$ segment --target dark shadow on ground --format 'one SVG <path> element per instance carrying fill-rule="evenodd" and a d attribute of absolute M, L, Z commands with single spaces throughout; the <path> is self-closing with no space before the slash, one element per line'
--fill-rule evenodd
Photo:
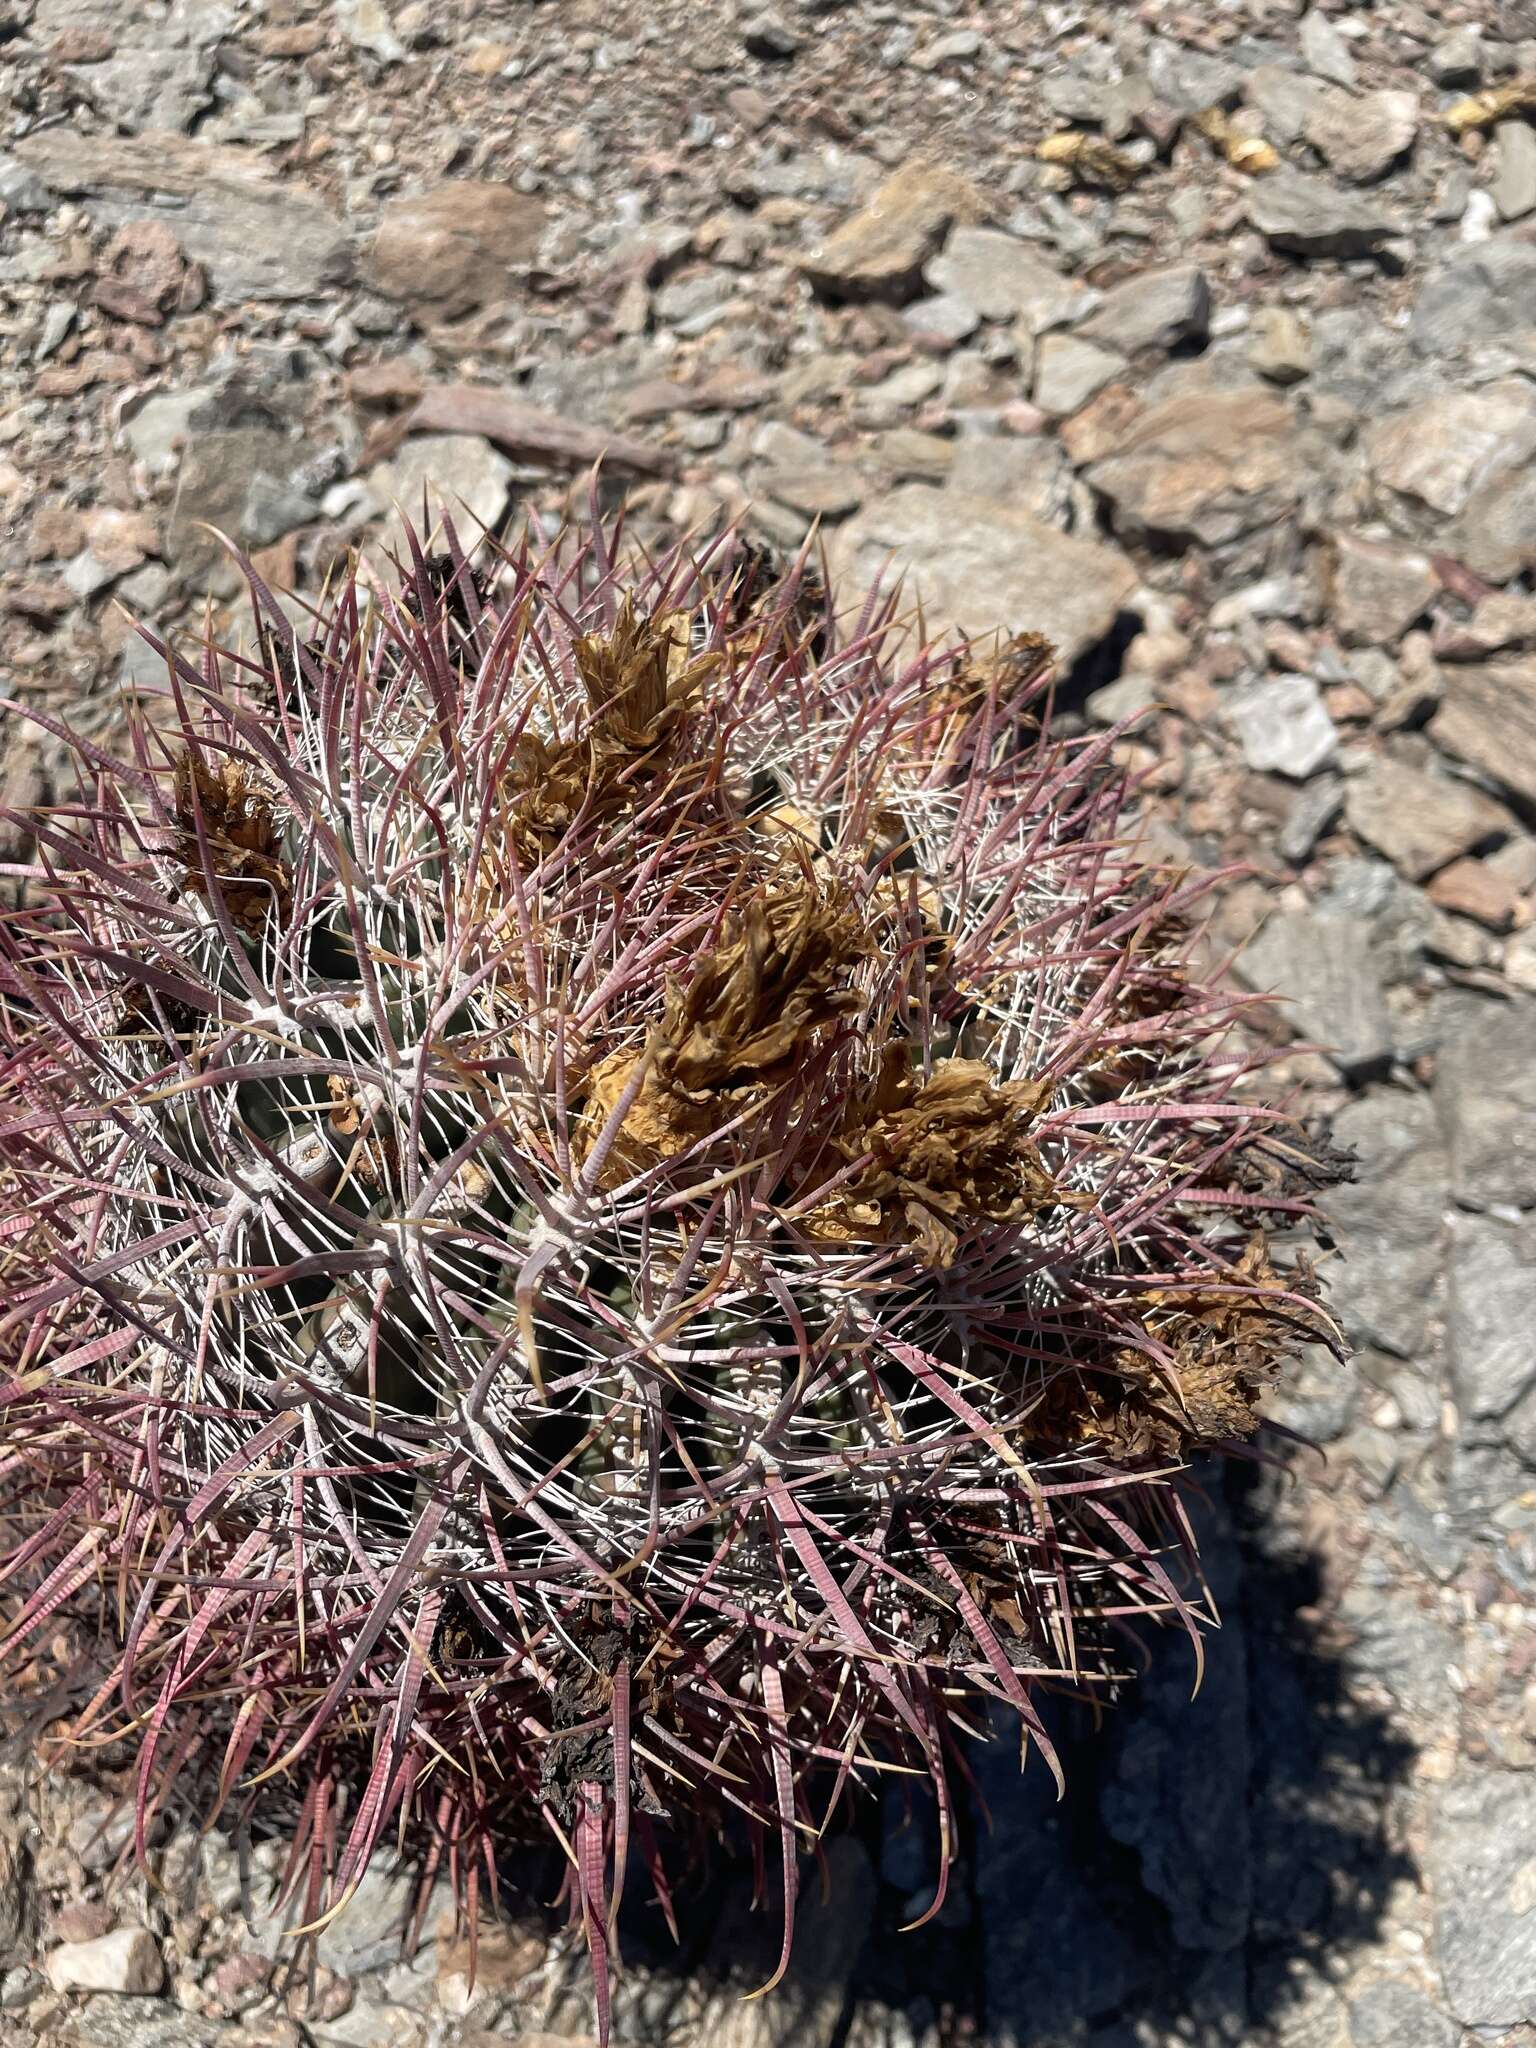
<path fill-rule="evenodd" d="M 1372 1939 L 1393 1885 L 1413 1867 L 1389 1842 L 1388 1805 L 1414 1754 L 1375 1708 L 1363 1703 L 1307 1618 L 1320 1607 L 1321 1573 L 1271 1506 L 1284 1477 L 1234 1465 L 1207 1472 L 1199 1519 L 1204 1558 L 1226 1625 L 1208 1640 L 1206 1680 L 1193 1700 L 1190 1644 L 1172 1630 L 1152 1643 L 1150 1668 L 1097 1723 L 1087 1708 L 1058 1704 L 1052 1716 L 1069 1783 L 1062 1803 L 1037 1757 L 1021 1776 L 1014 1740 L 974 1746 L 968 1759 L 977 1784 L 963 1802 L 964 1857 L 941 1916 L 919 1932 L 899 1932 L 932 1896 L 931 1818 L 896 1795 L 853 1814 L 848 1835 L 831 1847 L 832 1894 L 823 1904 L 811 1869 L 793 1970 L 773 1998 L 744 2008 L 739 1996 L 771 1970 L 779 1941 L 776 1901 L 753 1914 L 750 1873 L 725 1861 L 678 1896 L 685 1941 L 678 1951 L 640 1898 L 624 1914 L 631 1983 L 617 1999 L 616 2036 L 657 2043 L 681 2026 L 749 2048 L 1132 2048 L 1150 2038 L 1202 2048 L 1253 2048 L 1284 2015 L 1301 1973 Z"/>

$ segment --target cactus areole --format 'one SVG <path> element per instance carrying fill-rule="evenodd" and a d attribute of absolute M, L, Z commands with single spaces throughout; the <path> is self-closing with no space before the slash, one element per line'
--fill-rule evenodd
<path fill-rule="evenodd" d="M 68 1622 L 98 1661 L 55 1733 L 136 1754 L 138 1837 L 174 1782 L 227 1823 L 277 1802 L 291 1839 L 285 1894 L 296 1925 L 342 1909 L 372 1859 L 408 1851 L 427 1883 L 449 1874 L 472 1916 L 513 1842 L 558 1842 L 606 2036 L 615 1916 L 625 1877 L 657 1887 L 711 1834 L 756 1836 L 789 1948 L 801 1865 L 847 1787 L 913 1767 L 931 1777 L 946 1872 L 960 1739 L 1001 1716 L 1054 1771 L 1040 1689 L 1112 1684 L 1141 1621 L 1209 1622 L 1178 1486 L 1190 1450 L 1251 1437 L 1261 1390 L 1297 1344 L 1336 1340 L 1304 1260 L 1280 1257 L 1329 1162 L 1265 1097 L 1231 996 L 1194 977 L 1189 931 L 1206 881 L 1149 868 L 1135 853 L 1114 734 L 1052 733 L 1049 645 L 1026 634 L 989 649 L 920 647 L 891 597 L 837 615 L 806 560 L 776 565 L 734 536 L 652 563 L 600 522 L 506 550 L 410 536 L 394 595 L 350 584 L 298 630 L 253 573 L 254 648 L 173 650 L 118 759 L 77 738 L 78 791 L 38 818 L 0 942 L 0 1334 L 4 1660 L 34 1667 Z"/>

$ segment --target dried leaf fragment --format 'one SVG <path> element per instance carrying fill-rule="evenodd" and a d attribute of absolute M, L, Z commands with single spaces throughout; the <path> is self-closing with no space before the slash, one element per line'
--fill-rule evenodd
<path fill-rule="evenodd" d="M 1439 116 L 1441 123 L 1454 134 L 1460 135 L 1487 128 L 1506 118 L 1536 116 L 1536 76 L 1524 75 L 1504 85 L 1486 89 L 1458 100 Z"/>
<path fill-rule="evenodd" d="M 1193 115 L 1193 126 L 1216 147 L 1227 163 L 1246 175 L 1260 175 L 1278 168 L 1281 160 L 1274 146 L 1262 137 L 1246 133 L 1236 125 L 1221 105 L 1214 105 Z"/>
<path fill-rule="evenodd" d="M 1117 192 L 1126 190 L 1142 175 L 1145 166 L 1101 137 L 1076 130 L 1063 130 L 1047 138 L 1036 147 L 1038 160 L 1064 168 L 1079 182 Z"/>
<path fill-rule="evenodd" d="M 227 758 L 215 769 L 196 750 L 188 749 L 176 763 L 173 803 L 177 835 L 176 853 L 185 888 L 207 901 L 220 892 L 233 923 L 249 937 L 260 937 L 272 908 L 285 917 L 292 900 L 291 874 L 281 857 L 281 832 L 271 802 L 241 763 Z M 205 865 L 197 833 L 200 818 L 211 862 L 212 876 Z"/>

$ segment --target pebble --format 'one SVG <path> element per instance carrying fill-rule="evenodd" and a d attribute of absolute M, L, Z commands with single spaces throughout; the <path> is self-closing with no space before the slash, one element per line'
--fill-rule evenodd
<path fill-rule="evenodd" d="M 1236 734 L 1248 765 L 1255 770 L 1276 772 L 1296 780 L 1306 780 L 1334 756 L 1338 742 L 1337 731 L 1325 707 L 1315 678 L 1293 674 L 1264 677 L 1229 690 L 1223 699 L 1223 716 Z"/>
<path fill-rule="evenodd" d="M 155 1937 L 141 1927 L 123 1927 L 88 1941 L 65 1943 L 51 1951 L 46 1960 L 48 1980 L 56 1991 L 108 1992 L 123 1995 L 156 1995 L 164 1987 L 165 1969 Z"/>

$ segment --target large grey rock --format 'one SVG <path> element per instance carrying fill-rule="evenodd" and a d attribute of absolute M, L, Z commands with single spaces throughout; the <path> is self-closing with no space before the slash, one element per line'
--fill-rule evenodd
<path fill-rule="evenodd" d="M 1437 355 L 1536 326 L 1536 243 L 1511 234 L 1458 247 L 1426 275 L 1415 302 L 1410 331 L 1414 344 L 1424 354 Z"/>
<path fill-rule="evenodd" d="M 1090 466 L 1085 479 L 1110 505 L 1116 530 L 1128 539 L 1181 545 L 1196 541 L 1216 547 L 1286 520 L 1316 475 L 1321 456 L 1312 436 L 1299 426 L 1290 403 L 1262 384 L 1185 392 L 1149 406 L 1131 421 L 1114 452 Z"/>
<path fill-rule="evenodd" d="M 1344 258 L 1371 255 L 1403 229 L 1399 218 L 1353 192 L 1344 192 L 1327 179 L 1284 168 L 1256 182 L 1246 201 L 1249 222 L 1277 249 L 1302 256 Z"/>
<path fill-rule="evenodd" d="M 1421 881 L 1450 862 L 1504 835 L 1512 821 L 1503 807 L 1464 780 L 1423 770 L 1388 756 L 1380 756 L 1350 782 L 1346 800 L 1346 816 L 1358 836 L 1386 856 L 1404 877 Z"/>
<path fill-rule="evenodd" d="M 1081 335 L 1128 353 L 1142 348 L 1171 349 L 1183 342 L 1204 342 L 1209 326 L 1211 295 L 1208 279 L 1199 267 L 1185 264 L 1145 271 L 1107 289 L 1100 307 L 1080 324 Z"/>
<path fill-rule="evenodd" d="M 1337 732 L 1323 702 L 1317 681 L 1308 675 L 1265 675 L 1227 691 L 1222 703 L 1223 716 L 1237 736 L 1248 765 L 1259 772 L 1277 772 L 1299 781 L 1307 778 L 1331 759 L 1337 749 Z"/>
<path fill-rule="evenodd" d="M 1365 435 L 1365 450 L 1385 511 L 1409 532 L 1433 531 L 1437 522 L 1431 515 L 1450 518 L 1462 513 L 1477 492 L 1502 472 L 1526 461 L 1536 449 L 1536 393 L 1521 380 L 1510 379 L 1480 389 L 1439 393 L 1383 418 Z"/>
<path fill-rule="evenodd" d="M 1158 99 L 1181 112 L 1194 113 L 1214 105 L 1227 105 L 1234 102 L 1243 85 L 1243 69 L 1233 62 L 1186 46 L 1170 37 L 1154 36 L 1148 43 L 1145 62 L 1148 80 Z"/>
<path fill-rule="evenodd" d="M 1430 726 L 1430 733 L 1435 743 L 1477 769 L 1503 790 L 1524 810 L 1536 814 L 1536 660 L 1463 666 L 1446 670 L 1441 705 Z"/>
<path fill-rule="evenodd" d="M 1520 998 L 1508 1003 L 1490 1002 L 1441 1048 L 1436 1061 L 1435 1098 L 1449 1150 L 1453 1190 L 1459 1203 L 1474 1208 L 1536 1208 L 1536 1001 Z"/>
<path fill-rule="evenodd" d="M 1299 42 L 1302 59 L 1311 72 L 1344 88 L 1354 88 L 1357 75 L 1356 65 L 1347 42 L 1331 19 L 1315 6 L 1306 13 L 1301 24 Z"/>
<path fill-rule="evenodd" d="M 1424 1344 L 1440 1268 L 1439 1248 L 1448 1201 L 1448 1161 L 1434 1109 L 1424 1096 L 1397 1089 L 1377 1089 L 1346 1105 L 1333 1122 L 1336 1141 L 1359 1155 L 1355 1181 L 1330 1191 L 1324 1204 L 1345 1261 L 1334 1303 L 1352 1340 L 1413 1360 Z"/>
<path fill-rule="evenodd" d="M 1239 957 L 1236 970 L 1249 987 L 1282 997 L 1289 1017 L 1300 1035 L 1320 1046 L 1347 1077 L 1363 1077 L 1387 1067 L 1393 1054 L 1394 1035 L 1379 968 L 1373 956 L 1371 924 L 1360 917 L 1307 910 L 1281 912 L 1272 916 Z"/>
<path fill-rule="evenodd" d="M 1528 1225 L 1516 1225 L 1491 1217 L 1457 1213 L 1453 1219 L 1448 1304 L 1448 1338 L 1454 1391 L 1461 1415 L 1474 1423 L 1498 1423 L 1510 1416 L 1536 1383 L 1536 1242 Z"/>
<path fill-rule="evenodd" d="M 1523 121 L 1505 121 L 1498 124 L 1495 139 L 1497 155 L 1492 193 L 1500 215 L 1506 222 L 1520 219 L 1536 209 L 1536 133 Z"/>
<path fill-rule="evenodd" d="M 941 251 L 926 264 L 924 275 L 935 291 L 955 295 L 990 320 L 1022 319 L 1035 334 L 1070 323 L 1094 303 L 1094 296 L 1082 282 L 1065 276 L 1031 245 L 997 229 L 961 224 L 951 230 Z"/>
<path fill-rule="evenodd" d="M 342 223 L 300 185 L 274 181 L 241 150 L 213 146 L 167 132 L 120 138 L 49 129 L 17 141 L 13 153 L 56 190 L 81 200 L 95 218 L 115 226 L 144 218 L 172 217 L 183 253 L 205 269 L 215 296 L 224 300 L 310 298 L 346 282 L 352 268 L 351 240 Z"/>
<path fill-rule="evenodd" d="M 1042 631 L 1055 643 L 1062 663 L 1067 665 L 1106 636 L 1140 580 L 1131 562 L 1117 549 L 1097 541 L 1065 535 L 1001 501 L 918 483 L 903 486 L 866 506 L 838 531 L 831 549 L 833 565 L 854 589 L 867 587 L 889 562 L 892 573 L 907 577 L 914 595 L 921 597 L 927 629 L 937 636 L 951 630 L 980 639 L 1004 629 Z"/>
<path fill-rule="evenodd" d="M 1434 1958 L 1443 1976 L 1449 2010 L 1464 2025 L 1497 2030 L 1536 2022 L 1536 1774 L 1463 1764 L 1454 1778 L 1441 1787 L 1432 1811 L 1425 1863 L 1434 1901 Z"/>

